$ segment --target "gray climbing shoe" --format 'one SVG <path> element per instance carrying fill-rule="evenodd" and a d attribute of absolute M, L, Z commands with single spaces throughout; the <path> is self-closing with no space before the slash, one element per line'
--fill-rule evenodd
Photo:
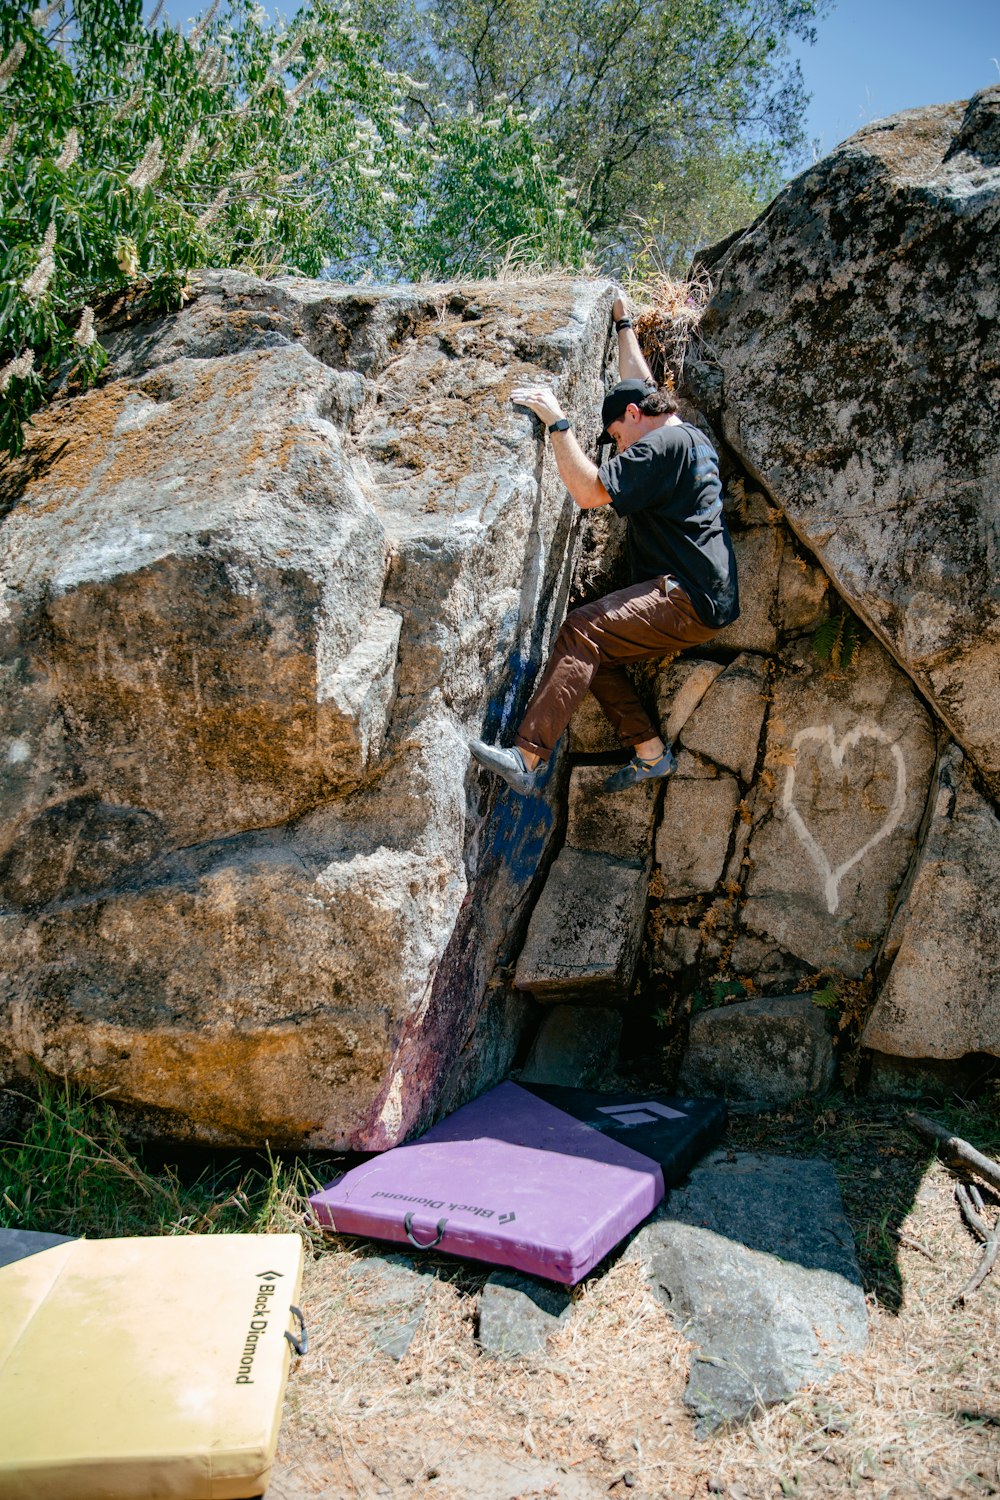
<path fill-rule="evenodd" d="M 647 781 L 663 778 L 670 775 L 675 769 L 677 764 L 676 758 L 671 749 L 667 748 L 657 760 L 650 762 L 635 755 L 629 763 L 616 770 L 604 783 L 601 790 L 606 793 L 613 793 L 625 790 Z"/>
<path fill-rule="evenodd" d="M 486 769 L 499 776 L 521 795 L 530 794 L 538 784 L 538 771 L 528 771 L 518 749 L 492 746 L 473 738 L 468 745 L 475 760 Z"/>

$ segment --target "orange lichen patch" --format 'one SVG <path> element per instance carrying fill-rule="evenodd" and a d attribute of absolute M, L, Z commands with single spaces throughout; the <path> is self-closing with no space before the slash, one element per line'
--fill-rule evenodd
<path fill-rule="evenodd" d="M 130 393 L 130 387 L 123 381 L 93 390 L 68 402 L 62 402 L 46 408 L 35 417 L 23 458 L 23 465 L 30 475 L 23 488 L 23 498 L 29 502 L 41 493 L 57 489 L 80 489 L 100 463 L 113 439 L 114 430 Z"/>
<path fill-rule="evenodd" d="M 353 1100 L 372 1097 L 385 1062 L 377 1042 L 361 1055 L 339 1034 L 335 1018 L 310 1022 L 286 1022 L 249 1031 L 228 1027 L 139 1031 L 93 1023 L 79 1040 L 86 1054 L 74 1070 L 79 1081 L 98 1091 L 126 1098 L 132 1103 L 175 1112 L 196 1140 L 258 1145 L 265 1139 L 273 1146 L 299 1145 L 320 1137 L 333 1146 L 342 1143 L 361 1124 Z M 358 1085 L 358 1092 L 344 1088 L 335 1106 L 327 1082 L 313 1076 L 312 1059 L 323 1058 L 325 1071 L 339 1055 L 343 1071 Z"/>
<path fill-rule="evenodd" d="M 906 180 L 914 180 L 925 176 L 940 164 L 962 120 L 965 101 L 921 109 L 917 118 L 895 122 L 889 127 L 869 127 L 862 137 L 864 149 L 884 163 L 892 173 Z"/>
<path fill-rule="evenodd" d="M 191 471 L 200 491 L 247 476 L 264 467 L 287 468 L 295 449 L 305 444 L 324 454 L 328 449 L 322 435 L 299 421 L 285 428 L 277 440 L 253 418 L 253 394 L 266 398 L 266 364 L 274 358 L 272 351 L 256 351 L 237 359 L 214 361 L 198 371 L 189 388 L 181 388 L 161 371 L 138 384 L 124 379 L 86 393 L 69 405 L 50 409 L 41 416 L 22 469 L 27 475 L 22 498 L 47 512 L 96 481 L 105 495 L 123 483 L 157 483 Z M 132 400 L 156 401 L 156 410 L 147 413 L 141 426 L 118 430 Z"/>

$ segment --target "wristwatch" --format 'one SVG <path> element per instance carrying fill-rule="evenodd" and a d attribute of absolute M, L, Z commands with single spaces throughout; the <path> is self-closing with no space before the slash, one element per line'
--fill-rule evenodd
<path fill-rule="evenodd" d="M 568 431 L 571 427 L 571 423 L 568 418 L 562 417 L 547 427 L 548 433 Z"/>
<path fill-rule="evenodd" d="M 631 329 L 633 325 L 631 318 L 626 316 L 615 321 L 615 329 L 619 332 L 625 329 Z"/>

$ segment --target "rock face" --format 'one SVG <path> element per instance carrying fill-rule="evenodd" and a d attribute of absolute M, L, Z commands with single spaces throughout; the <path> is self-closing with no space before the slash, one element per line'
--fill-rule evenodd
<path fill-rule="evenodd" d="M 910 888 L 890 927 L 882 959 L 889 969 L 863 1035 L 864 1043 L 876 1051 L 911 1058 L 955 1059 L 978 1051 L 1000 1056 L 1000 922 L 996 894 L 1000 880 L 1000 821 L 990 804 L 973 785 L 961 753 L 954 747 L 942 761 L 931 823 L 923 843 Z"/>
<path fill-rule="evenodd" d="M 385 1148 L 506 1074 L 537 1001 L 586 1002 L 598 1019 L 564 1008 L 549 1021 L 534 1061 L 550 1073 L 554 1038 L 573 1035 L 585 1071 L 638 985 L 668 1020 L 713 979 L 779 995 L 831 976 L 877 991 L 864 1042 L 883 1056 L 950 1059 L 1000 1049 L 997 792 L 1000 788 L 1000 680 L 997 248 L 1000 243 L 1000 89 L 962 105 L 910 113 L 865 129 L 788 187 L 754 226 L 707 257 L 717 284 L 690 377 L 706 423 L 727 439 L 725 503 L 742 572 L 743 616 L 697 653 L 635 675 L 679 761 L 670 783 L 613 799 L 599 793 L 616 742 L 591 702 L 576 717 L 538 795 L 523 799 L 469 765 L 467 738 L 508 736 L 569 600 L 616 587 L 623 526 L 607 511 L 584 517 L 568 499 L 538 425 L 508 400 L 518 383 L 552 381 L 590 448 L 609 367 L 610 285 L 554 280 L 503 285 L 363 289 L 215 272 L 176 317 L 104 332 L 112 362 L 102 384 L 41 414 L 24 457 L 0 478 L 0 1087 L 36 1063 L 114 1094 L 144 1128 L 207 1142 Z"/>
<path fill-rule="evenodd" d="M 622 1015 L 620 1011 L 593 1006 L 554 1005 L 546 1011 L 528 1057 L 519 1075 L 520 1082 L 583 1088 L 599 1085 L 614 1073 L 622 1030 Z"/>
<path fill-rule="evenodd" d="M 164 1129 L 205 1141 L 381 1147 L 504 1074 L 517 1043 L 524 1002 L 487 984 L 496 964 L 515 957 L 536 869 L 555 825 L 558 766 L 548 795 L 524 801 L 470 777 L 466 736 L 503 732 L 516 717 L 568 593 L 578 522 L 533 420 L 509 405 L 513 385 L 552 378 L 583 432 L 595 426 L 609 325 L 610 287 L 572 282 L 369 291 L 217 273 L 178 316 L 109 335 L 109 379 L 39 417 L 23 462 L 5 470 L 0 575 L 0 904 L 0 1082 L 33 1060 L 111 1091 Z"/>
<path fill-rule="evenodd" d="M 1000 699 L 996 691 L 1000 625 L 996 580 L 1000 563 L 1000 464 L 995 415 L 1000 403 L 1000 84 L 968 102 L 909 111 L 866 127 L 787 187 L 748 231 L 707 256 L 716 291 L 703 323 L 709 358 L 688 372 L 720 415 L 725 437 L 752 473 L 759 477 L 845 597 L 915 680 L 991 786 L 1000 794 Z"/>
<path fill-rule="evenodd" d="M 819 970 L 828 966 L 853 977 L 867 968 L 888 921 L 888 900 L 906 875 L 924 812 L 936 753 L 933 725 L 918 698 L 883 650 L 873 640 L 862 647 L 851 670 L 841 677 L 824 669 L 812 652 L 791 648 L 784 654 L 768 720 L 765 768 L 754 803 L 744 922 L 756 934 L 772 939 Z"/>

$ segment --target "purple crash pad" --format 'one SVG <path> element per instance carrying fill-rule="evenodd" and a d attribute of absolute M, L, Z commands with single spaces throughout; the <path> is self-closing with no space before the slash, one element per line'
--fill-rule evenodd
<path fill-rule="evenodd" d="M 310 1198 L 319 1221 L 340 1232 L 414 1244 L 518 1269 L 570 1285 L 578 1281 L 659 1204 L 665 1190 L 659 1164 L 507 1081 L 455 1112 L 413 1143 L 396 1147 L 352 1170 Z"/>

